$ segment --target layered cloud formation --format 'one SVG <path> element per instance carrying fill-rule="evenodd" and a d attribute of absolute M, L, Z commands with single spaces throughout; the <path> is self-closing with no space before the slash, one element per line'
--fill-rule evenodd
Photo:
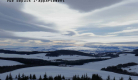
<path fill-rule="evenodd" d="M 136 46 L 138 41 L 138 9 L 137 11 L 138 5 L 138 0 L 84 0 L 65 0 L 65 2 L 60 3 L 52 2 L 38 3 L 40 2 L 16 3 L 18 2 L 9 3 L 4 0 L 1 0 L 0 3 L 0 46 L 44 46 L 61 45 L 78 46 L 82 46 L 87 44 L 92 45 L 100 44 L 113 45 L 117 45 L 124 46 L 122 45 L 132 46 Z"/>

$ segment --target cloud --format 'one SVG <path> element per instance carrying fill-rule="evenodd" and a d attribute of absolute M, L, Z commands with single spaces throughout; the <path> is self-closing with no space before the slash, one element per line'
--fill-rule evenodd
<path fill-rule="evenodd" d="M 138 44 L 138 42 L 118 42 L 116 43 L 109 43 L 112 44 Z"/>
<path fill-rule="evenodd" d="M 75 9 L 81 12 L 87 12 L 91 11 L 105 7 L 107 7 L 114 4 L 121 2 L 123 0 L 103 0 L 105 1 L 101 0 L 84 0 L 86 1 L 82 0 L 66 0 L 65 3 L 66 4 L 72 9 Z"/>
<path fill-rule="evenodd" d="M 42 21 L 46 23 L 51 23 L 55 24 L 55 27 L 54 27 L 56 30 L 64 32 L 69 31 L 76 28 L 77 27 L 81 26 L 84 24 L 82 23 L 81 22 L 80 17 L 84 15 L 80 13 L 76 10 L 73 10 L 68 7 L 67 5 L 58 3 L 43 3 L 45 4 L 39 3 L 27 3 L 23 6 L 25 7 L 22 9 L 23 12 L 34 16 L 38 18 L 37 19 L 38 21 Z M 40 7 L 37 7 L 38 6 Z"/>
<path fill-rule="evenodd" d="M 0 38 L 11 38 L 14 34 L 12 32 L 3 30 L 0 29 Z"/>
<path fill-rule="evenodd" d="M 91 33 L 83 33 L 79 35 L 82 37 L 91 37 L 96 35 L 92 33 Z"/>
<path fill-rule="evenodd" d="M 0 28 L 4 30 L 15 31 L 41 31 L 54 32 L 58 32 L 50 27 L 54 26 L 54 24 L 52 23 L 45 23 L 41 21 L 37 21 L 36 17 L 33 16 L 22 12 L 21 9 L 23 8 L 24 4 L 20 3 L 15 3 L 17 2 L 12 3 L 8 3 L 4 0 L 1 0 L 0 3 L 0 22 L 1 26 Z"/>
<path fill-rule="evenodd" d="M 128 30 L 124 30 L 116 32 L 111 33 L 109 34 L 114 34 L 127 33 L 138 32 L 138 29 L 130 29 Z"/>
<path fill-rule="evenodd" d="M 105 27 L 120 27 L 128 25 L 130 25 L 138 23 L 137 21 L 138 15 L 137 16 L 138 12 L 137 9 L 138 5 L 137 7 L 138 3 L 137 3 L 138 1 L 136 0 L 124 0 L 120 2 L 110 6 L 95 10 L 88 13 L 86 15 L 84 18 L 86 21 L 87 19 L 87 25 L 89 24 L 88 28 L 90 26 Z"/>
<path fill-rule="evenodd" d="M 71 36 L 76 35 L 76 33 L 72 31 L 68 31 L 66 32 L 68 33 L 63 35 Z"/>
<path fill-rule="evenodd" d="M 110 22 L 102 25 L 105 26 L 111 26 L 109 27 L 122 26 L 129 25 L 138 23 L 138 20 L 131 20 L 133 21 L 120 22 Z"/>
<path fill-rule="evenodd" d="M 80 0 L 66 0 L 66 2 L 62 3 L 36 3 L 38 2 L 32 3 L 7 3 L 6 1 L 2 0 L 0 2 L 0 37 L 6 39 L 2 41 L 4 41 L 7 39 L 12 39 L 11 43 L 16 43 L 16 45 L 22 44 L 25 43 L 25 45 L 31 46 L 36 46 L 36 44 L 43 45 L 73 45 L 71 46 L 78 45 L 83 45 L 87 43 L 101 43 L 106 44 L 110 43 L 127 42 L 134 42 L 138 41 L 137 35 L 138 15 L 138 11 L 137 9 L 138 5 L 137 0 L 92 0 L 88 1 Z M 132 26 L 132 28 L 128 27 Z M 17 39 L 17 44 L 16 42 Z"/>

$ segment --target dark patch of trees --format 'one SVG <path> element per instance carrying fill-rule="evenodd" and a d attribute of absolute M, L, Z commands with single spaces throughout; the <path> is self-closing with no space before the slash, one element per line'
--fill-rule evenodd
<path fill-rule="evenodd" d="M 135 54 L 135 56 L 138 56 L 138 54 Z"/>
<path fill-rule="evenodd" d="M 58 50 L 56 51 L 46 52 L 49 53 L 45 55 L 48 56 L 53 57 L 57 57 L 61 55 L 73 55 L 71 56 L 76 55 L 87 56 L 96 57 L 108 57 L 106 56 L 110 57 L 114 57 L 112 58 L 116 57 L 120 57 L 119 56 L 118 54 L 115 55 L 111 53 L 106 52 L 108 53 L 95 54 L 94 55 L 82 52 L 70 50 Z M 104 55 L 105 56 L 103 56 L 103 55 Z"/>
<path fill-rule="evenodd" d="M 47 52 L 49 54 L 46 54 L 46 56 L 59 57 L 57 56 L 64 55 L 76 55 L 89 56 L 93 56 L 93 55 L 82 52 L 70 50 L 59 50 L 55 51 Z"/>
<path fill-rule="evenodd" d="M 136 50 L 133 50 L 133 54 L 135 54 L 135 56 L 138 56 L 138 49 L 134 49 Z"/>
<path fill-rule="evenodd" d="M 117 54 L 115 54 L 112 52 L 108 52 L 104 53 L 100 53 L 93 56 L 98 57 L 110 57 L 114 58 L 119 57 L 119 53 L 115 52 Z"/>
<path fill-rule="evenodd" d="M 138 49 L 136 49 L 134 50 L 133 51 L 134 54 L 138 54 Z"/>
<path fill-rule="evenodd" d="M 89 62 L 96 62 L 97 61 L 109 60 L 105 58 L 105 59 L 100 59 L 100 58 L 99 59 L 84 59 L 84 60 L 75 60 L 75 61 L 64 61 L 63 64 L 66 64 L 66 65 L 82 65 L 86 63 L 89 63 Z M 110 58 L 109 58 L 110 59 Z"/>
<path fill-rule="evenodd" d="M 46 61 L 48 60 L 37 59 L 33 59 L 21 58 L 6 58 L 0 57 L 0 59 L 7 60 L 17 61 L 18 62 L 30 65 L 41 65 L 39 66 L 48 65 L 55 65 L 55 66 L 59 64 L 55 62 Z"/>
<path fill-rule="evenodd" d="M 48 53 L 47 52 L 39 51 L 30 51 L 32 52 L 28 51 L 18 51 L 8 50 L 0 49 L 0 53 L 13 54 L 23 54 L 21 55 L 26 54 L 28 55 L 33 54 L 44 53 Z"/>
<path fill-rule="evenodd" d="M 18 69 L 29 67 L 32 67 L 36 65 L 16 65 L 14 66 L 0 66 L 0 73 L 2 73 L 12 71 Z"/>
<path fill-rule="evenodd" d="M 123 64 L 119 64 L 116 66 L 109 66 L 106 68 L 102 68 L 101 70 L 113 72 L 123 74 L 135 76 L 138 76 L 138 74 L 134 72 L 129 72 L 126 70 L 121 69 L 121 68 L 125 68 L 126 67 L 138 65 L 137 63 L 132 62 L 130 63 Z M 121 80 L 122 80 L 122 79 L 121 78 Z"/>

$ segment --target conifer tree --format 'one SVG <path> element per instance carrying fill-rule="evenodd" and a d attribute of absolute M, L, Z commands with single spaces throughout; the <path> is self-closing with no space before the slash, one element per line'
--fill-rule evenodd
<path fill-rule="evenodd" d="M 77 79 L 76 74 L 74 77 L 73 75 L 73 80 L 76 80 Z"/>
<path fill-rule="evenodd" d="M 17 79 L 17 75 L 16 74 L 15 79 Z"/>
<path fill-rule="evenodd" d="M 9 79 L 8 75 L 7 75 L 5 80 L 8 80 Z"/>
<path fill-rule="evenodd" d="M 57 80 L 56 76 L 55 75 L 54 80 Z"/>
<path fill-rule="evenodd" d="M 9 80 L 13 80 L 11 73 L 9 75 Z"/>
<path fill-rule="evenodd" d="M 39 80 L 42 80 L 42 78 L 40 74 Z"/>
<path fill-rule="evenodd" d="M 47 80 L 47 76 L 45 72 L 43 80 Z"/>
<path fill-rule="evenodd" d="M 120 80 L 124 80 L 122 76 L 120 79 Z"/>
<path fill-rule="evenodd" d="M 84 78 L 82 74 L 81 79 L 81 80 L 85 79 Z"/>
<path fill-rule="evenodd" d="M 84 73 L 84 75 L 84 80 L 86 77 Z"/>
<path fill-rule="evenodd" d="M 58 80 L 61 80 L 61 75 L 58 75 Z"/>
<path fill-rule="evenodd" d="M 106 80 L 110 80 L 110 76 L 108 76 Z"/>
<path fill-rule="evenodd" d="M 92 80 L 97 80 L 95 79 L 96 75 L 94 73 L 92 76 Z"/>
<path fill-rule="evenodd" d="M 18 76 L 18 80 L 20 80 L 21 79 L 20 74 L 19 72 Z"/>
<path fill-rule="evenodd" d="M 88 80 L 88 77 L 86 72 L 86 78 L 84 79 Z"/>
<path fill-rule="evenodd" d="M 128 80 L 132 80 L 130 76 Z"/>
<path fill-rule="evenodd" d="M 48 80 L 53 80 L 53 77 L 51 76 L 50 75 Z"/>
<path fill-rule="evenodd" d="M 35 73 L 33 76 L 33 79 L 36 79 Z"/>
<path fill-rule="evenodd" d="M 115 77 L 112 79 L 115 80 Z"/>
<path fill-rule="evenodd" d="M 24 76 L 24 80 L 28 80 L 30 78 L 28 76 Z"/>
<path fill-rule="evenodd" d="M 29 78 L 32 79 L 32 76 L 31 73 Z"/>
<path fill-rule="evenodd" d="M 23 80 L 25 76 L 23 72 L 22 76 Z"/>
<path fill-rule="evenodd" d="M 62 78 L 64 80 L 65 78 L 63 75 Z"/>
<path fill-rule="evenodd" d="M 97 74 L 96 76 L 96 80 L 104 80 L 101 78 L 102 77 Z"/>

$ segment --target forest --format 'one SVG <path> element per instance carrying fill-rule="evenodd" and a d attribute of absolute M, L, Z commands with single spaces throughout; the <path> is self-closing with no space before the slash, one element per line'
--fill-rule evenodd
<path fill-rule="evenodd" d="M 86 76 L 88 75 L 86 74 L 80 76 L 78 75 L 74 75 L 73 77 L 69 78 L 68 78 L 64 76 L 58 75 L 54 77 L 52 76 L 47 76 L 46 72 L 42 77 L 41 74 L 39 78 L 37 78 L 35 74 L 31 74 L 28 76 L 27 76 L 24 74 L 21 75 L 21 74 L 16 75 L 15 78 L 11 76 L 13 75 L 10 73 L 10 74 L 6 76 L 5 80 L 113 80 L 117 80 L 119 79 L 117 79 L 114 77 L 113 79 L 109 78 L 111 77 L 109 76 L 108 75 L 106 79 L 103 79 L 100 75 L 96 74 L 92 74 L 92 76 L 90 77 Z M 125 80 L 124 79 L 122 76 L 119 80 Z M 128 80 L 132 80 L 131 76 L 130 78 L 129 76 Z"/>

